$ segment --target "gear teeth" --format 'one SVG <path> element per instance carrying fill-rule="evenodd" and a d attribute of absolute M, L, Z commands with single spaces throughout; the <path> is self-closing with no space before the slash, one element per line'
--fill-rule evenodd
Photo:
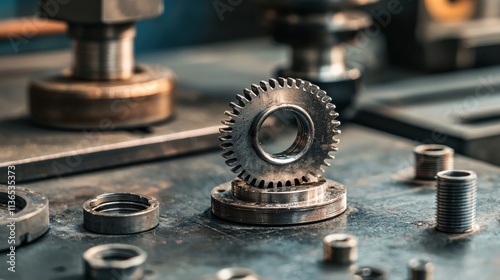
<path fill-rule="evenodd" d="M 316 95 L 320 89 L 317 85 L 314 85 L 312 84 L 309 91 L 310 91 L 312 95 Z"/>
<path fill-rule="evenodd" d="M 266 92 L 267 91 L 260 86 L 255 84 L 252 84 L 251 89 L 254 95 L 258 95 L 262 94 Z"/>
<path fill-rule="evenodd" d="M 244 96 L 248 99 L 251 100 L 255 99 L 256 97 L 257 99 L 258 94 L 255 93 L 251 90 L 247 88 L 246 87 L 243 91 Z"/>
<path fill-rule="evenodd" d="M 295 82 L 297 88 L 302 89 L 303 89 L 304 83 L 305 83 L 304 80 L 300 79 L 296 79 Z"/>
<path fill-rule="evenodd" d="M 285 78 L 281 77 L 279 77 L 278 80 L 278 82 L 281 88 L 284 88 L 287 84 L 287 80 Z"/>
<path fill-rule="evenodd" d="M 340 115 L 336 112 L 334 111 L 330 111 L 332 112 L 328 112 L 330 113 L 328 114 L 334 118 L 336 118 Z"/>
<path fill-rule="evenodd" d="M 340 125 L 340 121 L 336 120 L 338 114 L 335 110 L 336 106 L 331 103 L 332 99 L 326 92 L 322 90 L 316 85 L 302 79 L 286 78 L 280 77 L 277 79 L 270 79 L 267 81 L 261 81 L 257 84 L 252 84 L 250 88 L 245 88 L 242 94 L 236 94 L 236 101 L 228 103 L 231 109 L 224 113 L 230 118 L 221 121 L 225 127 L 219 128 L 220 134 L 219 138 L 223 151 L 222 156 L 232 172 L 236 173 L 238 178 L 248 184 L 263 188 L 274 188 L 300 185 L 306 182 L 315 182 L 319 181 L 326 168 L 331 166 L 330 160 L 334 160 L 334 156 L 329 153 L 338 151 L 336 145 L 340 141 L 334 137 L 342 132 L 336 128 Z M 312 98 L 317 98 L 318 105 L 324 106 L 323 111 L 326 107 L 327 118 L 329 118 L 329 133 L 334 135 L 331 137 L 323 137 L 322 141 L 327 142 L 320 146 L 324 155 L 323 159 L 310 166 L 312 171 L 307 170 L 308 173 L 301 177 L 297 178 L 285 178 L 289 180 L 265 180 L 246 170 L 239 158 L 239 154 L 235 149 L 235 132 L 234 128 L 242 117 L 240 115 L 253 100 L 259 98 L 261 94 L 266 94 L 275 89 L 284 89 L 282 88 L 299 90 L 305 94 L 310 93 Z"/>
<path fill-rule="evenodd" d="M 234 131 L 233 130 L 231 127 L 222 127 L 224 128 L 219 128 L 219 132 L 223 134 L 225 136 L 227 136 Z"/>
<path fill-rule="evenodd" d="M 336 127 L 340 126 L 341 122 L 337 120 L 332 120 L 331 123 L 334 127 Z"/>
<path fill-rule="evenodd" d="M 243 107 L 250 103 L 251 99 L 239 94 L 237 94 L 236 97 L 236 99 L 241 103 L 237 104 L 241 107 Z"/>
<path fill-rule="evenodd" d="M 230 166 L 228 167 L 233 167 L 237 165 L 238 165 L 238 163 L 237 159 L 233 158 L 229 159 L 225 161 L 226 165 Z"/>
<path fill-rule="evenodd" d="M 326 94 L 326 92 L 322 90 L 319 90 L 316 94 L 316 96 L 317 98 L 322 99 Z"/>
<path fill-rule="evenodd" d="M 226 120 L 222 120 L 221 122 L 222 124 L 227 126 L 229 127 L 233 127 L 235 123 L 236 122 L 232 119 L 228 119 Z"/>
<path fill-rule="evenodd" d="M 269 78 L 269 84 L 272 89 L 275 89 L 280 86 L 278 81 L 275 79 L 271 78 L 270 80 Z"/>
<path fill-rule="evenodd" d="M 233 118 L 237 118 L 239 113 L 230 111 L 225 111 L 224 114 L 229 117 Z"/>
<path fill-rule="evenodd" d="M 332 98 L 330 96 L 326 95 L 325 95 L 326 96 L 322 98 L 322 102 L 324 103 L 328 103 L 332 101 Z M 328 106 L 327 107 L 328 109 Z"/>
<path fill-rule="evenodd" d="M 220 146 L 221 148 L 225 150 L 228 149 L 232 149 L 233 146 L 232 143 L 222 143 Z"/>
<path fill-rule="evenodd" d="M 220 136 L 219 139 L 220 141 L 225 143 L 228 142 L 233 142 L 231 141 L 233 137 L 228 135 L 223 135 L 225 136 Z"/>
<path fill-rule="evenodd" d="M 243 108 L 239 105 L 234 102 L 230 102 L 229 106 L 234 109 L 232 110 L 238 112 L 236 113 L 241 113 L 241 111 Z"/>
<path fill-rule="evenodd" d="M 238 173 L 241 172 L 242 168 L 242 166 L 240 165 L 238 165 L 234 167 L 230 170 L 234 173 Z"/>
<path fill-rule="evenodd" d="M 231 159 L 235 153 L 233 152 L 235 151 L 227 151 L 229 152 L 224 152 L 221 154 L 223 158 L 227 159 Z"/>
<path fill-rule="evenodd" d="M 265 81 L 261 80 L 263 81 L 260 81 L 259 85 L 262 90 L 263 88 L 263 91 L 268 91 L 269 89 L 269 84 Z"/>

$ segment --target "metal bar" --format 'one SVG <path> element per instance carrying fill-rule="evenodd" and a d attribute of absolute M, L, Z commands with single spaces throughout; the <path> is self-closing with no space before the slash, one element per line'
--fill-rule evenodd
<path fill-rule="evenodd" d="M 171 157 L 189 153 L 198 152 L 218 147 L 219 141 L 217 136 L 219 133 L 219 125 L 209 127 L 143 139 L 135 140 L 54 154 L 13 161 L 0 164 L 0 174 L 8 174 L 7 170 L 8 166 L 15 166 L 17 182 L 35 180 L 62 176 L 134 163 Z M 7 183 L 7 175 L 2 175 L 0 179 L 0 183 Z"/>

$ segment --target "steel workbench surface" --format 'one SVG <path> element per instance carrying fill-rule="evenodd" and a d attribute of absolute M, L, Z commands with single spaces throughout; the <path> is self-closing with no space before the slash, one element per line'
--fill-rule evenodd
<path fill-rule="evenodd" d="M 321 264 L 323 235 L 342 232 L 356 235 L 359 239 L 358 265 L 376 267 L 386 270 L 390 279 L 406 279 L 406 261 L 416 257 L 429 259 L 436 267 L 435 279 L 474 279 L 497 280 L 500 276 L 500 168 L 458 155 L 454 167 L 475 171 L 478 175 L 477 218 L 479 227 L 476 233 L 455 235 L 438 232 L 434 229 L 435 201 L 436 188 L 431 185 L 408 184 L 404 179 L 412 175 L 412 149 L 416 143 L 355 124 L 343 123 L 338 153 L 324 176 L 346 185 L 348 210 L 339 217 L 321 222 L 296 226 L 274 227 L 244 225 L 224 221 L 210 215 L 210 191 L 216 186 L 233 178 L 217 149 L 95 171 L 20 183 L 18 185 L 46 194 L 50 201 L 50 228 L 48 233 L 35 242 L 16 249 L 16 273 L 7 272 L 7 257 L 5 251 L 0 254 L 0 279 L 83 279 L 82 252 L 95 245 L 110 243 L 125 243 L 137 245 L 148 252 L 146 279 L 206 279 L 212 277 L 221 268 L 238 266 L 250 268 L 268 279 L 329 279 L 328 272 Z M 267 53 L 256 53 L 257 58 L 252 60 L 252 47 L 261 43 L 246 42 L 164 54 L 155 54 L 143 59 L 170 65 L 178 74 L 181 89 L 190 89 L 214 96 L 211 108 L 223 108 L 229 98 L 251 83 L 266 77 L 277 59 Z M 102 235 L 89 232 L 83 226 L 82 204 L 89 199 L 105 192 L 132 192 L 156 197 L 161 202 L 159 227 L 147 232 L 131 235 Z M 23 136 L 30 133 L 15 129 L 14 123 L 23 124 L 25 129 L 29 129 L 21 89 L 29 74 L 19 72 L 17 84 L 11 84 L 3 77 L 0 82 L 0 89 L 21 91 L 6 97 L 14 106 L 1 101 L 0 130 L 5 132 L 7 127 L 13 128 L 11 138 L 2 138 L 12 143 L 24 139 L 22 147 L 58 150 L 51 145 L 50 137 L 28 143 Z M 129 138 L 147 138 L 147 132 L 114 132 L 121 137 L 127 133 Z M 16 145 L 0 145 L 0 153 L 15 152 Z M 51 134 L 49 128 L 36 128 L 37 133 Z M 240 61 L 228 62 L 236 54 L 243 56 Z M 255 68 L 259 62 L 265 63 L 262 69 Z M 211 125 L 217 124 L 219 119 L 207 121 Z M 11 160 L 12 155 L 4 154 L 4 160 Z M 79 133 L 57 131 L 58 138 L 65 133 Z M 192 60 L 181 61 L 183 55 Z"/>

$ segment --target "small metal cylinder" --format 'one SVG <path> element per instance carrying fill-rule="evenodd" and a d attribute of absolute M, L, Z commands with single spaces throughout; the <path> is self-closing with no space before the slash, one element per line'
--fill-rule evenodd
<path fill-rule="evenodd" d="M 135 25 L 131 23 L 107 25 L 109 24 L 81 25 L 69 24 L 69 34 L 73 40 L 73 57 L 72 74 L 74 78 L 89 80 L 125 80 L 131 78 L 134 72 L 134 49 Z"/>
<path fill-rule="evenodd" d="M 434 279 L 433 275 L 434 271 L 434 265 L 430 262 L 426 260 L 418 259 L 413 259 L 408 262 L 407 268 L 408 266 L 408 280 L 432 280 Z"/>
<path fill-rule="evenodd" d="M 93 232 L 104 234 L 130 234 L 137 233 L 149 230 L 155 227 L 159 224 L 159 204 L 158 199 L 148 196 L 130 193 L 106 193 L 98 196 L 85 202 L 83 206 L 84 224 L 85 228 Z"/>
<path fill-rule="evenodd" d="M 236 267 L 233 267 L 229 268 L 225 268 L 218 271 L 216 275 L 216 280 L 259 280 L 259 277 L 251 270 L 247 268 Z"/>
<path fill-rule="evenodd" d="M 473 231 L 475 227 L 476 219 L 476 184 L 477 178 L 476 173 L 472 171 L 453 170 L 442 171 L 437 174 L 436 218 L 437 230 L 450 233 L 461 233 Z"/>
<path fill-rule="evenodd" d="M 323 241 L 324 255 L 324 260 L 329 263 L 337 265 L 348 265 L 354 263 L 357 259 L 357 247 L 358 241 L 356 237 L 352 235 L 344 234 L 332 234 L 324 237 Z"/>
<path fill-rule="evenodd" d="M 442 145 L 438 145 L 432 144 L 430 145 L 420 145 L 414 148 L 415 162 L 415 178 L 423 180 L 434 180 L 437 173 L 441 171 L 453 169 L 454 161 L 454 151 L 452 148 Z"/>
<path fill-rule="evenodd" d="M 387 277 L 387 273 L 383 270 L 378 268 L 370 267 L 360 267 L 355 273 L 355 280 L 361 279 L 362 280 L 385 280 L 389 277 Z"/>
<path fill-rule="evenodd" d="M 143 279 L 144 275 L 144 264 L 147 258 L 147 253 L 139 247 L 126 244 L 106 244 L 93 247 L 84 252 L 83 257 L 85 268 L 85 279 L 90 280 L 106 280 L 110 279 L 123 280 L 136 280 Z"/>
<path fill-rule="evenodd" d="M 293 48 L 292 53 L 292 63 L 290 68 L 290 72 L 296 74 L 300 74 L 301 76 L 305 76 L 316 79 L 325 79 L 330 80 L 344 75 L 348 70 L 345 59 L 345 47 L 340 45 L 330 47 L 322 48 L 309 47 L 301 48 Z"/>

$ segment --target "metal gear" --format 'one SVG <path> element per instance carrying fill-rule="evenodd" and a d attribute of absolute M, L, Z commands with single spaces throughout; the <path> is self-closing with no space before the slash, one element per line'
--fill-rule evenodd
<path fill-rule="evenodd" d="M 337 150 L 335 145 L 340 141 L 334 137 L 341 132 L 336 128 L 341 124 L 336 119 L 335 105 L 329 102 L 333 100 L 322 90 L 317 86 L 303 80 L 290 78 L 281 78 L 260 82 L 260 85 L 252 85 L 250 89 L 244 89 L 243 95 L 236 95 L 237 101 L 229 103 L 233 110 L 224 112 L 230 118 L 221 122 L 226 126 L 220 129 L 221 147 L 225 150 L 222 154 L 231 170 L 247 183 L 261 188 L 297 185 L 306 182 L 317 181 L 318 177 L 324 172 L 323 166 L 331 166 L 325 160 L 335 158 L 329 153 Z M 265 152 L 259 140 L 259 130 L 266 118 L 280 110 L 286 110 L 292 112 L 296 118 L 298 127 L 297 137 L 291 146 L 281 153 L 273 154 Z"/>

